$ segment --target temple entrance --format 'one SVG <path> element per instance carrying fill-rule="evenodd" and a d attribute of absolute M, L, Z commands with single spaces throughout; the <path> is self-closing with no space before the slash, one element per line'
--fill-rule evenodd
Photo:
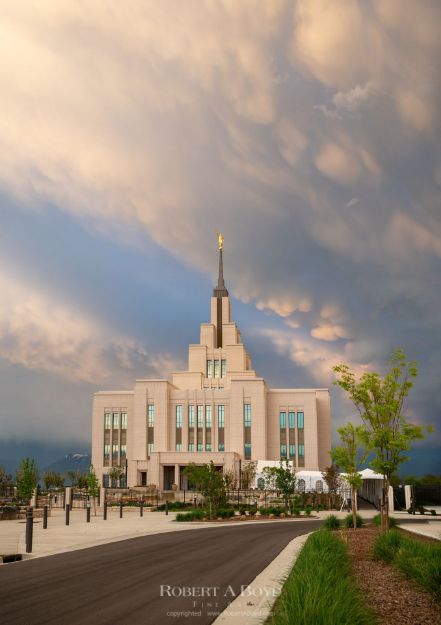
<path fill-rule="evenodd" d="M 164 466 L 163 469 L 164 472 L 163 475 L 164 490 L 172 490 L 172 487 L 175 482 L 175 466 L 173 465 L 171 466 Z"/>

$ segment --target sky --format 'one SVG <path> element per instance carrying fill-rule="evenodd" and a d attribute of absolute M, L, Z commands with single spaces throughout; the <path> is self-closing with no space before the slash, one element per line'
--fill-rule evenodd
<path fill-rule="evenodd" d="M 198 342 L 199 323 L 209 321 L 209 299 L 217 275 L 217 231 L 224 233 L 224 272 L 236 319 L 256 370 L 274 387 L 330 387 L 334 430 L 356 414 L 334 383 L 333 365 L 344 362 L 357 369 L 385 372 L 391 351 L 398 346 L 419 363 L 420 373 L 405 409 L 414 422 L 434 425 L 436 431 L 414 449 L 403 473 L 441 472 L 441 396 L 439 390 L 441 345 L 441 32 L 441 4 L 436 1 L 217 0 L 157 1 L 50 0 L 9 2 L 0 0 L 0 454 L 39 445 L 56 459 L 61 449 L 80 450 L 90 447 L 92 395 L 97 390 L 131 388 L 136 377 L 163 377 L 185 367 L 188 343 Z"/>

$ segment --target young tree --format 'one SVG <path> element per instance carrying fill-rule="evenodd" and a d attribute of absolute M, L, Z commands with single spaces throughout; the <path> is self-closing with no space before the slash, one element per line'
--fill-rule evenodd
<path fill-rule="evenodd" d="M 8 494 L 9 490 L 13 487 L 13 482 L 11 474 L 7 474 L 4 468 L 0 466 L 0 495 L 4 494 Z"/>
<path fill-rule="evenodd" d="M 46 489 L 48 490 L 53 487 L 54 488 L 62 488 L 64 485 L 64 476 L 60 473 L 53 471 L 46 471 L 44 474 L 43 479 Z"/>
<path fill-rule="evenodd" d="M 34 459 L 28 457 L 23 459 L 19 467 L 16 472 L 16 483 L 19 497 L 30 501 L 38 482 L 38 470 Z"/>
<path fill-rule="evenodd" d="M 96 516 L 96 498 L 98 497 L 100 489 L 100 485 L 93 466 L 91 463 L 89 470 L 87 478 L 87 487 L 89 496 L 93 499 L 94 511 L 94 516 Z"/>
<path fill-rule="evenodd" d="M 238 485 L 238 478 L 236 472 L 232 469 L 228 469 L 223 472 L 223 477 L 225 486 L 227 490 L 233 490 L 237 489 Z"/>
<path fill-rule="evenodd" d="M 191 462 L 184 470 L 184 472 L 190 482 L 194 484 L 197 489 L 204 497 L 207 500 L 209 509 L 209 519 L 213 518 L 214 512 L 219 508 L 226 503 L 226 496 L 224 480 L 222 473 L 215 468 L 213 461 L 208 464 L 200 465 Z"/>
<path fill-rule="evenodd" d="M 122 479 L 125 475 L 125 470 L 120 466 L 115 466 L 110 469 L 108 474 L 112 482 L 116 482 Z"/>
<path fill-rule="evenodd" d="M 296 482 L 295 472 L 286 459 L 285 464 L 281 462 L 279 467 L 265 467 L 263 471 L 265 475 L 265 480 L 268 490 L 277 490 L 282 494 L 285 505 L 285 509 L 288 509 L 289 499 L 294 494 Z"/>
<path fill-rule="evenodd" d="M 241 487 L 246 490 L 249 489 L 256 475 L 256 466 L 255 462 L 248 462 L 242 466 L 241 473 Z"/>
<path fill-rule="evenodd" d="M 335 507 L 335 504 L 338 493 L 341 488 L 342 482 L 339 472 L 339 467 L 334 463 L 327 467 L 326 466 L 322 474 L 324 480 L 327 485 L 331 504 L 331 508 Z"/>
<path fill-rule="evenodd" d="M 407 458 L 406 453 L 410 448 L 413 441 L 423 438 L 425 429 L 430 432 L 431 428 L 412 424 L 403 414 L 405 401 L 413 385 L 413 380 L 418 376 L 418 370 L 415 362 L 408 361 L 405 353 L 401 350 L 396 350 L 392 355 L 390 362 L 390 370 L 383 378 L 377 372 L 365 372 L 357 379 L 355 374 L 347 365 L 341 364 L 333 369 L 340 377 L 335 383 L 347 392 L 359 413 L 365 428 L 364 440 L 366 447 L 373 451 L 374 456 L 370 463 L 371 468 L 383 476 L 383 486 L 381 512 L 382 529 L 388 528 L 388 497 L 390 478 Z"/>
<path fill-rule="evenodd" d="M 71 483 L 70 485 L 73 487 L 77 485 L 77 484 L 79 473 L 78 471 L 69 470 L 66 475 L 69 479 Z"/>
<path fill-rule="evenodd" d="M 364 431 L 364 426 L 355 426 L 351 423 L 347 423 L 345 426 L 338 428 L 337 432 L 340 434 L 341 445 L 334 448 L 331 452 L 331 457 L 334 462 L 343 468 L 346 474 L 344 479 L 347 481 L 351 488 L 351 495 L 353 519 L 353 526 L 355 530 L 357 526 L 356 521 L 357 508 L 356 497 L 356 492 L 362 483 L 362 478 L 358 470 L 358 464 L 361 453 L 361 443 L 363 439 Z"/>

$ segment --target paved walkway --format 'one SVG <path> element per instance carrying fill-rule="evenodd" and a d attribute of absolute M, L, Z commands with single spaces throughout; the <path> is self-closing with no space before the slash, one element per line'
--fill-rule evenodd
<path fill-rule="evenodd" d="M 406 512 L 395 512 L 394 516 L 399 524 L 399 527 L 410 532 L 439 540 L 441 540 L 441 516 L 418 515 L 420 514 L 410 515 Z"/>
<path fill-rule="evenodd" d="M 91 512 L 91 522 L 86 524 L 86 509 L 75 509 L 71 511 L 69 527 L 64 524 L 64 510 L 54 508 L 48 520 L 48 529 L 43 529 L 42 519 L 36 518 L 34 522 L 33 553 L 27 557 L 38 557 L 82 549 L 141 536 L 166 532 L 189 531 L 202 528 L 207 530 L 220 526 L 232 528 L 245 524 L 268 523 L 303 523 L 308 519 L 271 521 L 243 521 L 232 523 L 205 523 L 201 522 L 183 523 L 175 523 L 175 513 L 170 512 L 168 516 L 163 512 L 145 512 L 143 517 L 139 517 L 139 509 L 125 509 L 123 519 L 119 518 L 119 508 L 108 508 L 108 520 L 103 521 L 102 512 L 97 512 L 96 518 Z M 25 521 L 4 521 L 0 522 L 0 554 L 25 553 Z M 377 514 L 377 510 L 364 510 L 360 512 L 364 518 L 368 519 Z M 313 516 L 325 519 L 331 511 L 323 511 Z M 347 515 L 347 511 L 343 512 L 332 511 L 337 517 L 342 518 Z"/>

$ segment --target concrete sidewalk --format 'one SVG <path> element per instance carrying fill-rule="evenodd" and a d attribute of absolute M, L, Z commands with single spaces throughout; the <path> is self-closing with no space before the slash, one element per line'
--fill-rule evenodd
<path fill-rule="evenodd" d="M 168 516 L 163 512 L 152 512 L 144 510 L 144 517 L 139 517 L 139 508 L 125 508 L 123 518 L 119 519 L 119 509 L 108 507 L 108 520 L 104 521 L 100 510 L 95 517 L 91 510 L 91 523 L 86 523 L 86 509 L 73 509 L 70 514 L 70 525 L 66 527 L 64 511 L 60 509 L 53 509 L 48 521 L 48 529 L 44 530 L 41 518 L 34 519 L 33 552 L 27 556 L 25 550 L 25 521 L 0 521 L 0 554 L 21 554 L 25 557 L 38 557 L 71 551 L 146 535 L 166 532 L 189 531 L 202 528 L 207 529 L 222 526 L 234 528 L 245 524 L 268 523 L 302 523 L 308 518 L 276 520 L 244 521 L 231 523 L 219 522 L 206 523 L 202 522 L 178 523 L 174 521 L 176 513 L 170 512 Z M 313 515 L 311 521 L 315 518 L 322 520 L 332 513 L 343 519 L 348 512 L 322 511 Z M 362 515 L 366 520 L 378 513 L 374 510 L 363 510 Z"/>

